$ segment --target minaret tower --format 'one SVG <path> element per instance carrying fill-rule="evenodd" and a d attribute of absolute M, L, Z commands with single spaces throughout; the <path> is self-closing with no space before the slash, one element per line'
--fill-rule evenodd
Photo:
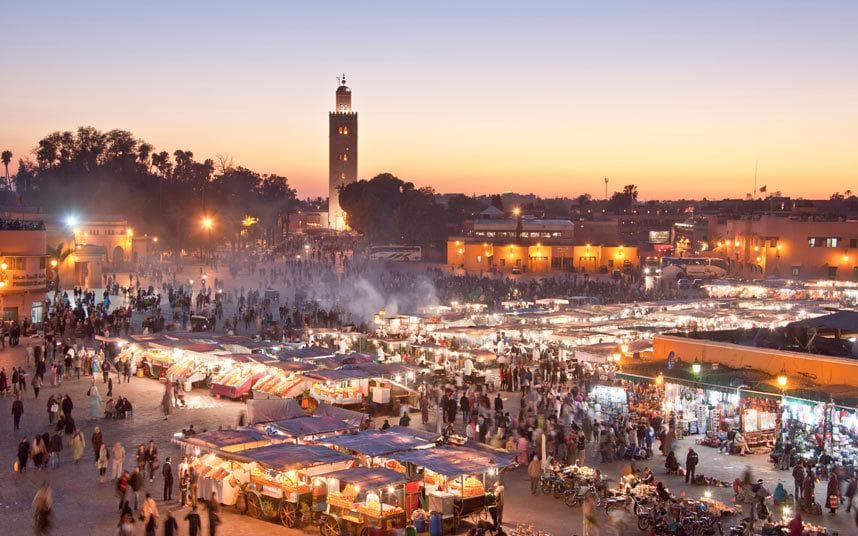
<path fill-rule="evenodd" d="M 338 78 L 339 85 L 336 91 L 335 111 L 329 113 L 329 210 L 328 215 L 329 227 L 336 230 L 342 230 L 346 228 L 346 217 L 339 204 L 339 188 L 357 180 L 358 147 L 357 143 L 358 127 L 357 121 L 358 117 L 356 112 L 352 111 L 351 102 L 351 90 L 346 85 L 345 74 Z"/>

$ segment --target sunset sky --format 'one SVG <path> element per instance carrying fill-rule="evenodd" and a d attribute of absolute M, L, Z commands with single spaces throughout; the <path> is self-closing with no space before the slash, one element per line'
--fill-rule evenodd
<path fill-rule="evenodd" d="M 611 190 L 635 182 L 644 198 L 743 196 L 752 189 L 755 160 L 759 160 L 759 184 L 795 196 L 816 197 L 858 188 L 858 2 L 764 1 L 492 2 L 225 2 L 184 0 L 167 2 L 5 2 L 0 40 L 0 148 L 24 157 L 47 132 L 87 126 L 128 129 L 160 150 L 188 149 L 199 159 L 227 153 L 240 165 L 287 176 L 303 197 L 327 193 L 327 112 L 334 107 L 335 76 L 345 71 L 359 116 L 359 175 L 368 178 L 384 170 L 442 192 L 485 193 L 511 190 L 549 195 L 603 194 L 602 176 L 611 177 Z"/>

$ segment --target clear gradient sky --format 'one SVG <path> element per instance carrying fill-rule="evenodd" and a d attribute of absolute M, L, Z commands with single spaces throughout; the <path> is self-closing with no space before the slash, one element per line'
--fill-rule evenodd
<path fill-rule="evenodd" d="M 287 175 L 302 197 L 327 193 L 327 112 L 333 108 L 337 73 L 346 72 L 360 119 L 360 176 L 368 178 L 384 170 L 442 192 L 484 193 L 510 190 L 550 195 L 603 194 L 602 176 L 612 177 L 611 188 L 637 183 L 642 198 L 741 196 L 752 189 L 755 160 L 759 159 L 759 184 L 796 196 L 827 196 L 836 191 L 858 190 L 858 1 L 714 1 L 542 2 L 468 1 L 447 2 L 127 1 L 42 2 L 4 0 L 0 36 L 0 147 L 24 156 L 45 133 L 84 126 L 127 129 L 161 149 L 188 149 L 201 159 L 222 153 L 255 170 Z"/>

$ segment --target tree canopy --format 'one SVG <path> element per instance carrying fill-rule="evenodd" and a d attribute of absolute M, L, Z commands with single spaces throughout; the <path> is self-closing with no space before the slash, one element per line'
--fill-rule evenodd
<path fill-rule="evenodd" d="M 123 214 L 134 225 L 162 238 L 162 243 L 173 249 L 192 246 L 202 240 L 198 222 L 203 215 L 211 216 L 216 224 L 212 232 L 214 238 L 235 238 L 241 230 L 240 224 L 245 215 L 257 217 L 269 241 L 280 231 L 287 212 L 297 204 L 296 192 L 282 176 L 261 174 L 242 167 L 233 167 L 230 159 L 220 158 L 217 171 L 213 159 L 198 161 L 189 150 L 158 151 L 150 144 L 123 130 L 100 131 L 92 127 L 80 127 L 75 131 L 53 132 L 40 140 L 33 152 L 34 160 L 22 159 L 14 182 L 24 204 L 40 206 L 49 211 L 68 213 Z"/>
<path fill-rule="evenodd" d="M 369 180 L 361 180 L 345 185 L 340 191 L 339 202 L 347 214 L 347 222 L 352 229 L 365 235 L 368 241 L 375 244 L 423 244 L 438 243 L 446 240 L 446 216 L 444 207 L 435 202 L 435 192 L 430 188 L 415 188 L 413 183 L 404 181 L 389 173 L 383 173 Z"/>

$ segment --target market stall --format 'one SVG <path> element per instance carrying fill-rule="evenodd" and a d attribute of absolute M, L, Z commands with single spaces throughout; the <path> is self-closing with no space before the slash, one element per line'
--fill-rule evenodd
<path fill-rule="evenodd" d="M 319 401 L 342 406 L 351 406 L 362 405 L 369 392 L 369 380 L 372 375 L 360 369 L 350 369 L 320 370 L 307 372 L 303 375 L 308 379 L 310 396 Z"/>
<path fill-rule="evenodd" d="M 268 434 L 278 437 L 284 437 L 296 443 L 302 443 L 320 440 L 327 437 L 357 429 L 357 427 L 335 417 L 327 416 L 302 416 L 267 423 L 262 426 Z"/>
<path fill-rule="evenodd" d="M 285 370 L 281 367 L 277 364 L 267 366 L 261 376 L 252 384 L 252 395 L 254 399 L 277 398 L 291 398 L 300 395 L 306 388 L 306 379 L 293 371 Z"/>
<path fill-rule="evenodd" d="M 858 416 L 855 409 L 837 405 L 831 402 L 818 402 L 786 395 L 782 407 L 783 412 L 782 417 L 783 421 L 781 442 L 792 446 L 803 460 L 816 460 L 823 449 L 827 451 L 835 463 L 842 466 L 851 474 L 855 474 L 858 457 Z"/>
<path fill-rule="evenodd" d="M 370 534 L 388 534 L 395 528 L 404 527 L 406 522 L 406 513 L 404 509 L 406 476 L 401 473 L 381 468 L 356 467 L 322 475 L 315 480 L 324 480 L 327 491 L 327 505 L 324 516 L 320 519 L 320 533 L 324 536 L 339 536 L 343 534 L 366 536 Z"/>
<path fill-rule="evenodd" d="M 311 520 L 314 504 L 322 498 L 313 492 L 312 477 L 347 468 L 353 463 L 353 458 L 322 446 L 284 443 L 232 453 L 219 452 L 217 456 L 237 462 L 234 473 L 243 472 L 247 484 L 237 497 L 235 504 L 236 510 L 256 518 L 273 518 L 290 527 L 301 526 Z"/>
<path fill-rule="evenodd" d="M 283 438 L 277 438 L 249 428 L 238 428 L 240 429 L 217 430 L 187 435 L 182 432 L 174 434 L 173 442 L 179 446 L 184 456 L 194 455 L 199 456 L 204 453 L 209 453 L 218 451 L 231 452 L 236 452 L 283 442 Z"/>
<path fill-rule="evenodd" d="M 441 512 L 444 518 L 451 519 L 457 527 L 463 519 L 470 517 L 476 520 L 487 519 L 488 507 L 494 504 L 494 497 L 487 489 L 487 479 L 495 479 L 500 471 L 511 463 L 512 457 L 501 450 L 495 454 L 486 448 L 475 448 L 452 446 L 434 448 L 399 452 L 390 455 L 390 459 L 398 463 L 392 465 L 393 469 L 405 473 L 414 478 L 422 478 L 426 496 L 427 510 Z"/>
<path fill-rule="evenodd" d="M 222 367 L 220 372 L 212 378 L 211 387 L 212 394 L 216 396 L 238 399 L 248 395 L 254 382 L 266 374 L 270 367 L 256 362 L 247 354 L 232 354 Z"/>

